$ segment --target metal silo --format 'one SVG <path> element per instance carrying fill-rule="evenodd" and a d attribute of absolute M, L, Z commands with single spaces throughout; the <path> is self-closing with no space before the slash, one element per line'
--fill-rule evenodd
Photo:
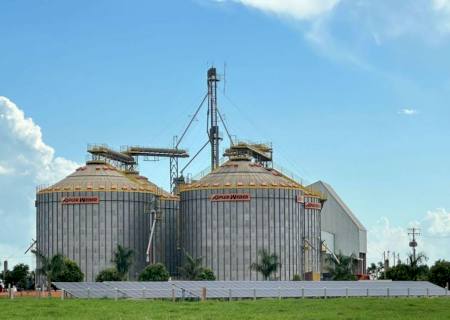
<path fill-rule="evenodd" d="M 321 216 L 322 201 L 320 197 L 312 194 L 307 194 L 304 198 L 304 248 L 303 252 L 305 280 L 320 280 L 320 267 L 321 259 L 320 261 L 322 244 L 321 239 Z"/>
<path fill-rule="evenodd" d="M 36 204 L 37 210 L 37 247 L 44 255 L 49 257 L 57 253 L 61 254 L 77 262 L 85 276 L 85 281 L 94 281 L 97 274 L 102 270 L 113 265 L 111 259 L 118 244 L 134 250 L 134 262 L 129 273 L 129 279 L 135 279 L 146 265 L 146 251 L 153 217 L 150 213 L 159 203 L 161 190 L 141 177 L 128 174 L 103 161 L 89 161 L 86 165 L 78 169 L 66 178 L 52 186 L 38 191 Z M 155 242 L 155 248 L 162 244 Z"/>
<path fill-rule="evenodd" d="M 154 209 L 151 213 L 153 224 L 153 219 L 156 219 L 155 228 L 151 244 L 151 248 L 148 263 L 160 263 L 164 264 L 171 275 L 176 275 L 178 271 L 177 269 L 179 265 L 179 249 L 178 242 L 177 227 L 179 216 L 179 197 L 165 191 L 149 181 L 146 177 L 137 176 L 138 181 L 143 184 L 150 187 L 154 190 L 157 197 Z"/>
<path fill-rule="evenodd" d="M 320 260 L 320 211 L 315 209 L 312 215 L 309 209 L 305 210 L 306 204 L 315 200 L 306 196 L 312 195 L 299 184 L 274 169 L 267 168 L 246 158 L 231 158 L 231 159 L 197 182 L 180 186 L 181 208 L 181 247 L 194 257 L 202 257 L 204 266 L 212 269 L 218 280 L 259 280 L 263 277 L 250 269 L 250 264 L 257 261 L 257 253 L 261 248 L 278 255 L 282 265 L 276 275 L 279 280 L 291 280 L 295 274 L 303 275 L 311 269 L 318 272 Z M 307 250 L 306 245 L 309 241 L 316 250 Z M 309 222 L 305 226 L 306 218 L 314 217 L 314 223 Z M 305 258 L 311 259 L 306 264 Z"/>

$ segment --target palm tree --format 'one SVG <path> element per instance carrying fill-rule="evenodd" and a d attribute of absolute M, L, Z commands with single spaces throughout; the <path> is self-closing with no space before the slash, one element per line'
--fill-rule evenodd
<path fill-rule="evenodd" d="M 122 279 L 126 279 L 129 269 L 131 266 L 133 262 L 133 258 L 134 254 L 133 250 L 120 246 L 122 245 L 117 245 L 117 248 L 114 254 L 112 261 L 115 265 L 115 267 L 117 271 L 122 278 Z"/>
<path fill-rule="evenodd" d="M 258 255 L 260 258 L 260 262 L 255 262 L 251 264 L 250 269 L 258 272 L 262 274 L 264 279 L 265 280 L 269 279 L 271 275 L 277 271 L 281 266 L 281 264 L 278 257 L 275 253 L 270 254 L 267 250 L 263 249 L 262 249 L 258 251 Z"/>
<path fill-rule="evenodd" d="M 202 261 L 202 257 L 197 258 L 193 258 L 188 252 L 184 251 L 185 258 L 185 262 L 183 266 L 178 268 L 183 279 L 188 280 L 198 280 L 203 272 L 204 270 L 201 265 Z"/>
<path fill-rule="evenodd" d="M 357 260 L 354 254 L 346 256 L 341 253 L 336 254 L 336 258 L 331 256 L 327 256 L 327 261 L 331 266 L 328 270 L 333 280 L 356 280 L 356 276 L 352 273 L 354 269 L 357 264 Z"/>
<path fill-rule="evenodd" d="M 411 280 L 418 280 L 419 276 L 428 273 L 427 266 L 423 263 L 428 260 L 427 256 L 423 253 L 421 252 L 414 256 L 413 254 L 409 254 L 407 259 L 409 264 L 410 270 L 410 276 Z"/>
<path fill-rule="evenodd" d="M 37 272 L 46 277 L 48 294 L 50 297 L 51 293 L 51 284 L 54 279 L 63 271 L 64 267 L 64 256 L 60 254 L 57 254 L 49 258 L 45 256 L 38 250 L 33 250 L 32 253 L 36 255 L 37 259 L 41 262 L 41 267 L 36 269 Z"/>

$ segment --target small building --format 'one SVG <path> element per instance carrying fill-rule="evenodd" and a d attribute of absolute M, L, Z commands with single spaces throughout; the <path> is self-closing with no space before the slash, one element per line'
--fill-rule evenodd
<path fill-rule="evenodd" d="M 321 238 L 324 244 L 322 248 L 325 252 L 329 250 L 336 254 L 341 253 L 347 256 L 354 255 L 358 260 L 358 264 L 356 270 L 354 270 L 355 274 L 365 274 L 366 266 L 367 244 L 367 230 L 355 215 L 339 196 L 333 188 L 328 184 L 322 181 L 318 181 L 307 187 L 315 191 L 322 193 L 327 200 L 324 203 L 321 214 Z M 322 263 L 322 273 L 327 274 L 327 263 Z"/>

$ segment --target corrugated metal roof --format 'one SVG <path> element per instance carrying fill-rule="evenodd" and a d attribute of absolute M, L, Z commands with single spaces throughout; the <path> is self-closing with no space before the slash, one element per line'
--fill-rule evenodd
<path fill-rule="evenodd" d="M 229 160 L 209 174 L 197 181 L 187 184 L 181 186 L 179 190 L 184 191 L 195 189 L 203 189 L 244 188 L 279 188 L 300 189 L 307 193 L 311 193 L 297 182 L 287 177 L 275 169 L 267 168 L 257 163 L 244 160 Z"/>
<path fill-rule="evenodd" d="M 333 188 L 327 183 L 320 180 L 310 185 L 309 187 L 315 188 L 319 185 L 321 185 L 324 190 L 332 197 L 333 197 L 338 204 L 342 209 L 350 218 L 353 222 L 358 228 L 359 230 L 366 231 L 366 229 L 363 225 L 350 209 L 339 196 Z"/>
<path fill-rule="evenodd" d="M 140 176 L 137 172 L 132 172 L 134 173 L 125 173 L 128 178 L 144 186 L 149 186 L 153 191 L 154 189 L 154 193 L 162 197 L 163 198 L 168 199 L 179 200 L 179 197 L 172 194 L 159 187 L 155 184 L 148 180 L 148 178 L 144 176 Z"/>
<path fill-rule="evenodd" d="M 124 172 L 113 166 L 107 163 L 99 161 L 91 161 L 84 166 L 77 168 L 76 171 L 55 184 L 49 187 L 39 190 L 38 193 L 61 192 L 80 192 L 103 191 L 139 192 L 156 194 L 164 198 L 178 199 L 177 197 L 165 191 L 149 181 L 146 177 L 139 176 L 137 172 L 131 173 Z"/>

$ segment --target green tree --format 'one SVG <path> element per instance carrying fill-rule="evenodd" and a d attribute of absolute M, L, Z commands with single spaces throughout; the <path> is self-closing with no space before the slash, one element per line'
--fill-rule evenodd
<path fill-rule="evenodd" d="M 123 279 L 122 277 L 114 267 L 112 268 L 108 268 L 101 271 L 96 277 L 96 282 L 113 281 L 122 281 Z"/>
<path fill-rule="evenodd" d="M 378 264 L 372 263 L 371 264 L 367 269 L 367 273 L 372 276 L 372 278 L 376 280 L 378 279 L 382 279 L 383 277 L 384 267 L 382 262 L 378 262 Z"/>
<path fill-rule="evenodd" d="M 150 265 L 145 268 L 139 276 L 139 281 L 168 281 L 168 280 L 170 276 L 164 265 L 160 263 L 155 263 L 157 264 Z"/>
<path fill-rule="evenodd" d="M 386 278 L 389 279 L 397 281 L 405 281 L 412 280 L 411 277 L 411 269 L 409 265 L 403 264 L 397 264 L 396 266 L 389 268 L 386 272 Z"/>
<path fill-rule="evenodd" d="M 78 282 L 83 281 L 84 275 L 81 271 L 78 265 L 73 261 L 67 258 L 60 254 L 57 254 L 49 258 L 45 256 L 38 250 L 34 250 L 32 251 L 39 260 L 42 266 L 35 271 L 45 277 L 47 281 L 47 287 L 50 296 L 50 291 L 52 286 L 51 282 Z"/>
<path fill-rule="evenodd" d="M 126 280 L 128 276 L 128 273 L 129 269 L 133 263 L 133 259 L 134 253 L 131 249 L 123 247 L 120 245 L 118 245 L 113 257 L 112 261 L 115 265 L 115 268 L 122 278 L 122 280 Z"/>
<path fill-rule="evenodd" d="M 301 276 L 298 274 L 294 274 L 292 280 L 293 281 L 301 281 Z"/>
<path fill-rule="evenodd" d="M 27 281 L 29 274 L 29 266 L 21 263 L 22 264 L 19 264 L 15 265 L 11 271 L 7 271 L 5 277 L 5 284 L 7 287 L 10 283 L 12 287 L 14 285 L 19 289 L 27 289 L 28 287 L 28 281 Z"/>
<path fill-rule="evenodd" d="M 263 249 L 258 251 L 259 262 L 255 262 L 251 264 L 250 269 L 258 272 L 263 275 L 264 280 L 270 279 L 271 275 L 277 272 L 278 268 L 280 268 L 281 264 L 278 257 L 275 253 L 270 254 L 267 250 Z"/>
<path fill-rule="evenodd" d="M 61 254 L 57 254 L 49 258 L 45 256 L 38 250 L 31 251 L 36 255 L 37 259 L 40 261 L 41 267 L 36 269 L 36 273 L 37 272 L 46 278 L 47 282 L 47 286 L 48 294 L 50 297 L 51 284 L 59 273 L 61 273 L 64 268 L 64 258 Z"/>
<path fill-rule="evenodd" d="M 27 285 L 26 290 L 35 290 L 35 271 L 32 271 L 28 274 L 27 279 Z"/>
<path fill-rule="evenodd" d="M 424 263 L 428 260 L 427 256 L 423 253 L 421 252 L 417 254 L 415 258 L 414 258 L 413 254 L 408 255 L 408 262 L 410 269 L 410 280 L 427 280 L 428 276 L 429 269 L 427 265 Z"/>
<path fill-rule="evenodd" d="M 424 253 L 418 253 L 415 258 L 413 254 L 409 254 L 406 263 L 399 263 L 395 266 L 389 268 L 379 276 L 379 279 L 387 279 L 399 281 L 414 281 L 419 280 L 424 281 L 428 279 L 430 272 L 429 267 L 424 262 L 428 259 Z M 382 266 L 382 262 L 379 262 L 380 270 L 385 270 Z"/>
<path fill-rule="evenodd" d="M 450 285 L 450 262 L 448 261 L 443 260 L 439 260 L 435 262 L 435 263 L 430 269 L 429 277 L 429 281 L 433 283 L 442 287 L 447 287 L 445 286 Z"/>
<path fill-rule="evenodd" d="M 216 280 L 216 277 L 213 271 L 209 268 L 204 268 L 202 272 L 201 272 L 199 276 L 199 280 L 208 281 L 212 281 Z"/>
<path fill-rule="evenodd" d="M 340 253 L 336 254 L 337 259 L 329 255 L 326 259 L 330 266 L 328 270 L 333 280 L 356 280 L 356 276 L 352 273 L 357 264 L 357 260 L 354 254 L 347 256 L 343 255 L 340 251 Z"/>
<path fill-rule="evenodd" d="M 58 273 L 53 281 L 62 282 L 79 282 L 83 281 L 84 277 L 84 275 L 79 267 L 76 262 L 67 258 L 64 258 L 64 265 L 60 273 Z"/>
<path fill-rule="evenodd" d="M 202 257 L 197 258 L 193 258 L 189 253 L 185 251 L 184 253 L 185 257 L 185 262 L 183 266 L 179 267 L 179 271 L 182 278 L 182 279 L 187 280 L 199 280 L 200 276 L 204 270 L 202 267 Z"/>

